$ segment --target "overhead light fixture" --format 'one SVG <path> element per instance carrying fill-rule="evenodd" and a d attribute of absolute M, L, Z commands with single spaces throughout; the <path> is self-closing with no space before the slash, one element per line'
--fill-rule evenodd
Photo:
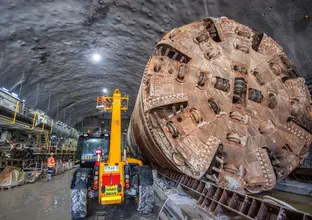
<path fill-rule="evenodd" d="M 99 62 L 101 59 L 101 55 L 97 53 L 96 53 L 92 55 L 92 60 L 96 62 Z"/>
<path fill-rule="evenodd" d="M 18 95 L 14 93 L 12 93 L 13 96 L 17 98 L 18 98 Z"/>
<path fill-rule="evenodd" d="M 105 88 L 103 90 L 104 95 L 105 94 L 109 91 Z"/>
<path fill-rule="evenodd" d="M 2 88 L 3 90 L 7 92 L 9 92 L 9 90 L 3 87 Z"/>

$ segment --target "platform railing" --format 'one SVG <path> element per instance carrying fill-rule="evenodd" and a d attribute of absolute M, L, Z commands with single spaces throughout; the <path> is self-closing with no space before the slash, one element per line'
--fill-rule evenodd
<path fill-rule="evenodd" d="M 17 102 L 15 107 L 15 111 L 13 116 L 12 121 L 7 122 L 7 124 L 15 124 L 16 120 L 16 117 L 19 110 L 19 102 Z"/>

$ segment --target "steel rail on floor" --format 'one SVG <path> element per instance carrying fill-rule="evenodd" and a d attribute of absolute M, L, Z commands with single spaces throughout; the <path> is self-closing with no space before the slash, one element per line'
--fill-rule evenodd
<path fill-rule="evenodd" d="M 167 179 L 172 181 L 186 189 L 193 198 L 197 199 L 197 204 L 200 209 L 213 215 L 220 213 L 225 214 L 230 217 L 242 217 L 238 219 L 251 219 L 264 220 L 268 219 L 272 220 L 276 219 L 281 220 L 312 220 L 312 216 L 306 213 L 296 210 L 292 210 L 282 206 L 277 203 L 273 204 L 264 200 L 220 187 L 214 184 L 215 183 L 201 181 L 188 176 L 165 169 L 159 168 L 158 170 L 158 174 Z"/>

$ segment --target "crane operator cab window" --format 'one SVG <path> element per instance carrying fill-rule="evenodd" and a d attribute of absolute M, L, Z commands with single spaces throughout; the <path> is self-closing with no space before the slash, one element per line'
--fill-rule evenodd
<path fill-rule="evenodd" d="M 108 159 L 109 147 L 110 137 L 108 133 L 104 133 L 106 134 L 92 134 L 84 135 L 79 137 L 78 145 L 76 154 L 77 162 L 79 161 L 82 165 L 87 165 L 88 163 L 95 162 L 97 157 L 96 154 L 96 150 L 99 148 L 103 149 L 102 150 L 102 157 L 105 161 L 106 160 Z"/>

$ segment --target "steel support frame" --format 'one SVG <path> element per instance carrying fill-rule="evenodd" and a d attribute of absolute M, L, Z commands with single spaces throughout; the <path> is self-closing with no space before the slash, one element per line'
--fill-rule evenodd
<path fill-rule="evenodd" d="M 299 211 L 294 211 L 278 205 L 269 203 L 257 198 L 237 192 L 220 187 L 210 182 L 204 182 L 182 174 L 165 169 L 158 169 L 158 174 L 163 177 L 174 182 L 187 190 L 191 192 L 192 196 L 197 200 L 197 204 L 200 209 L 211 214 L 220 213 L 225 213 L 230 216 L 239 216 L 245 219 L 256 219 L 260 220 L 271 219 L 276 219 L 280 220 L 293 219 L 312 220 L 312 216 L 306 213 Z"/>

